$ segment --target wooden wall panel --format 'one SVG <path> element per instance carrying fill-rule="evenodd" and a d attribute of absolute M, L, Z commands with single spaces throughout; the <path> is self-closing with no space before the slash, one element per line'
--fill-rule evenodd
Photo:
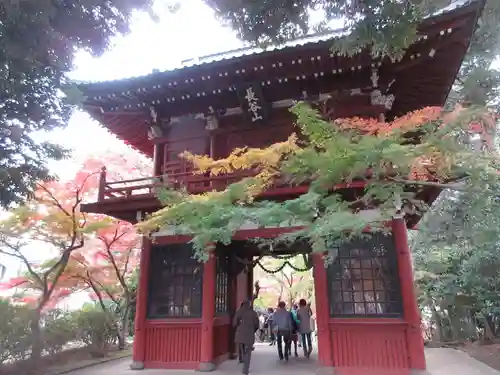
<path fill-rule="evenodd" d="M 226 134 L 226 142 L 225 151 L 227 155 L 236 148 L 248 147 L 257 148 L 269 146 L 276 142 L 285 141 L 293 131 L 293 128 L 289 124 L 285 125 L 277 126 L 274 125 L 263 127 L 262 126 L 233 132 Z"/>
<path fill-rule="evenodd" d="M 200 359 L 201 337 L 201 322 L 198 318 L 195 321 L 186 319 L 173 322 L 162 323 L 150 321 L 146 323 L 146 333 L 145 368 L 190 369 L 197 369 Z"/>
<path fill-rule="evenodd" d="M 341 319 L 331 319 L 330 324 L 330 331 L 332 343 L 332 348 L 334 364 L 335 368 L 356 368 L 357 370 L 370 369 L 409 369 L 409 355 L 406 340 L 407 323 L 387 320 L 386 322 L 377 319 Z"/>
<path fill-rule="evenodd" d="M 236 308 L 237 310 L 240 306 L 241 302 L 250 298 L 248 294 L 248 275 L 244 270 L 237 275 L 237 281 L 236 302 Z"/>
<path fill-rule="evenodd" d="M 229 346 L 230 342 L 230 338 L 231 320 L 229 316 L 225 316 L 223 317 L 216 317 L 214 324 L 214 359 L 217 362 L 224 360 L 229 356 L 230 347 Z"/>

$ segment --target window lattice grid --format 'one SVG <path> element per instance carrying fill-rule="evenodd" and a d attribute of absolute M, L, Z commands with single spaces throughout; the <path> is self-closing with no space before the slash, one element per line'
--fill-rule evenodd
<path fill-rule="evenodd" d="M 331 316 L 389 316 L 396 317 L 402 315 L 402 307 L 395 247 L 392 236 L 386 236 L 378 234 L 373 236 L 368 240 L 360 240 L 340 246 L 337 250 L 332 263 L 328 268 L 328 278 Z"/>
<path fill-rule="evenodd" d="M 216 273 L 215 308 L 216 314 L 225 314 L 229 312 L 229 276 L 228 272 L 229 268 L 229 257 L 226 255 L 218 255 L 216 262 Z"/>
<path fill-rule="evenodd" d="M 202 284 L 203 264 L 192 258 L 192 250 L 190 245 L 170 245 L 168 246 L 156 246 L 152 248 L 149 282 L 148 315 L 149 318 L 167 318 L 190 317 L 201 317 Z"/>

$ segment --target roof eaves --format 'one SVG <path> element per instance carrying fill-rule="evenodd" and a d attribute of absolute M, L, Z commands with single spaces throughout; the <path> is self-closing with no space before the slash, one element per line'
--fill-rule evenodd
<path fill-rule="evenodd" d="M 427 17 L 425 18 L 430 18 L 434 17 L 439 16 L 446 13 L 451 12 L 459 8 L 464 7 L 470 4 L 475 1 L 480 1 L 478 0 L 456 0 L 454 1 L 453 1 L 447 6 L 438 10 Z"/>
<path fill-rule="evenodd" d="M 270 46 L 265 48 L 254 47 L 250 47 L 214 54 L 207 56 L 197 57 L 183 61 L 181 69 L 183 68 L 207 64 L 218 61 L 229 60 L 244 56 L 253 55 L 280 50 L 288 48 L 301 46 L 323 42 L 348 35 L 348 29 L 343 28 L 324 33 L 318 34 L 314 34 L 298 39 L 287 42 L 281 45 Z"/>
<path fill-rule="evenodd" d="M 174 74 L 197 67 L 208 66 L 211 64 L 240 58 L 246 56 L 258 55 L 269 52 L 283 50 L 287 48 L 291 48 L 308 45 L 312 45 L 348 35 L 349 31 L 344 28 L 320 34 L 314 34 L 298 39 L 289 41 L 281 45 L 272 46 L 265 48 L 251 47 L 238 49 L 211 55 L 191 58 L 183 61 L 180 66 L 164 70 L 154 69 L 151 73 L 142 75 L 125 77 L 113 80 L 84 82 L 78 84 L 85 86 L 99 84 L 105 84 L 124 83 L 128 81 L 135 80 L 139 81 L 154 74 Z M 428 20 L 439 17 L 465 7 L 474 3 L 480 3 L 486 0 L 455 0 L 447 6 L 425 17 L 424 20 Z"/>

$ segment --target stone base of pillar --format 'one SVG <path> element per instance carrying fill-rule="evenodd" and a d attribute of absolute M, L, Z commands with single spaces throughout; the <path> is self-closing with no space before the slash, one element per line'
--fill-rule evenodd
<path fill-rule="evenodd" d="M 133 370 L 142 370 L 146 367 L 144 367 L 144 362 L 140 361 L 132 361 L 131 366 L 130 364 L 130 369 Z"/>
<path fill-rule="evenodd" d="M 198 372 L 211 372 L 216 370 L 216 365 L 212 362 L 200 362 L 198 369 Z"/>

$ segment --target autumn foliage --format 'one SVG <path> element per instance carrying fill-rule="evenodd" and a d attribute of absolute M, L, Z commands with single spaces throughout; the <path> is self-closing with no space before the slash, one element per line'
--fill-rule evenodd
<path fill-rule="evenodd" d="M 40 311 L 55 305 L 59 299 L 68 295 L 68 291 L 56 288 L 57 283 L 72 252 L 82 248 L 85 244 L 86 233 L 92 230 L 98 223 L 90 223 L 87 217 L 78 210 L 84 194 L 86 179 L 82 178 L 67 182 L 54 182 L 40 185 L 36 193 L 34 200 L 11 211 L 8 216 L 0 225 L 0 252 L 18 259 L 26 266 L 26 275 L 15 278 L 2 286 L 13 287 L 32 291 L 20 299 L 33 304 Z M 33 263 L 26 254 L 30 247 L 40 247 L 42 253 L 50 252 L 54 258 L 40 263 Z"/>
<path fill-rule="evenodd" d="M 496 178 L 495 165 L 487 151 L 491 151 L 496 117 L 483 109 L 457 107 L 449 113 L 436 106 L 420 109 L 388 122 L 375 119 L 349 118 L 332 121 L 303 101 L 290 109 L 297 118 L 298 134 L 293 134 L 285 141 L 263 148 L 243 148 L 234 150 L 228 157 L 216 160 L 204 155 L 194 155 L 186 151 L 180 156 L 192 163 L 199 172 L 214 175 L 235 174 L 244 177 L 222 190 L 193 194 L 168 187 L 158 195 L 164 207 L 139 224 L 139 231 L 148 232 L 166 226 L 175 227 L 178 233 L 192 234 L 194 246 L 198 255 L 203 259 L 205 246 L 211 242 L 228 242 L 238 228 L 249 223 L 258 226 L 279 226 L 286 221 L 288 226 L 299 226 L 305 228 L 289 236 L 283 236 L 275 241 L 293 241 L 301 237 L 311 241 L 315 249 L 322 250 L 335 238 L 353 237 L 358 233 L 351 228 L 383 228 L 375 222 L 357 215 L 359 207 L 379 207 L 384 214 L 375 220 L 383 222 L 397 206 L 411 214 L 422 215 L 427 205 L 417 194 L 420 189 L 431 186 L 441 189 L 465 189 L 453 182 L 466 177 L 481 185 L 479 179 Z M 256 199 L 271 188 L 307 183 L 309 187 L 308 193 L 284 202 Z M 366 184 L 355 200 L 357 209 L 336 189 L 355 180 Z M 486 170 L 486 174 L 478 175 L 477 170 Z"/>
<path fill-rule="evenodd" d="M 138 261 L 138 237 L 132 224 L 118 221 L 103 215 L 92 215 L 81 212 L 80 205 L 84 199 L 93 199 L 97 194 L 99 179 L 96 167 L 106 162 L 101 159 L 89 158 L 75 175 L 73 179 L 68 181 L 55 181 L 40 185 L 33 200 L 10 211 L 4 220 L 0 221 L 0 253 L 16 258 L 24 265 L 24 271 L 18 276 L 0 284 L 0 288 L 5 292 L 10 289 L 12 301 L 26 305 L 34 312 L 30 326 L 33 337 L 32 356 L 39 357 L 42 349 L 42 341 L 40 325 L 41 319 L 67 297 L 76 292 L 83 291 L 99 302 L 113 331 L 118 332 L 120 343 L 124 343 L 124 335 L 128 331 L 124 324 L 118 324 L 118 319 L 128 320 L 128 313 L 135 297 L 128 285 L 131 274 L 136 270 Z M 110 155 L 110 165 L 114 166 L 122 164 L 122 170 L 130 169 L 131 173 L 140 173 L 141 169 L 131 162 L 129 168 L 124 157 Z M 110 175 L 119 175 L 124 172 L 110 170 Z M 113 309 L 109 309 L 110 301 L 114 305 Z"/>
<path fill-rule="evenodd" d="M 244 170 L 255 169 L 266 172 L 266 176 L 279 177 L 278 166 L 280 162 L 290 154 L 301 152 L 301 146 L 297 136 L 293 133 L 287 141 L 276 143 L 266 148 L 240 148 L 233 150 L 227 158 L 215 160 L 205 155 L 194 155 L 189 152 L 184 152 L 180 156 L 192 163 L 199 173 L 209 173 L 214 176 L 233 173 Z M 424 126 L 442 127 L 448 126 L 466 113 L 466 109 L 457 105 L 454 110 L 448 113 L 443 112 L 442 107 L 427 107 L 410 112 L 389 122 L 378 120 L 380 119 L 355 117 L 335 119 L 331 125 L 342 131 L 349 132 L 353 131 L 363 136 L 375 136 L 381 138 L 399 136 L 403 134 L 408 136 L 410 143 L 412 136 L 418 136 L 419 131 L 425 132 Z M 411 171 L 407 177 L 416 180 L 440 180 L 439 164 L 445 162 L 443 156 L 436 150 L 429 150 L 427 155 L 415 157 Z M 473 119 L 466 128 L 471 134 L 478 134 L 488 147 L 492 146 L 496 117 L 493 113 L 487 112 Z"/>

